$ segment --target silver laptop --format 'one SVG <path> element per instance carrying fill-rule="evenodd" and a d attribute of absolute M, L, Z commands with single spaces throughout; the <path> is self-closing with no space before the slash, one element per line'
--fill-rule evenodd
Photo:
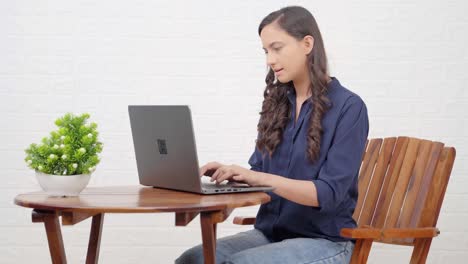
<path fill-rule="evenodd" d="M 199 174 L 199 167 L 190 109 L 188 105 L 129 105 L 128 108 L 140 184 L 150 186 L 204 194 L 212 194 L 236 192 L 265 191 L 272 191 L 273 187 L 254 187 L 243 183 L 231 182 L 218 184 L 209 182 L 203 182 Z"/>

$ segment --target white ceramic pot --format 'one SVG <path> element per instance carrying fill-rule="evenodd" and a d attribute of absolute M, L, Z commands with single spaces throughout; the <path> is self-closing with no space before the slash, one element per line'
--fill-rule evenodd
<path fill-rule="evenodd" d="M 86 187 L 89 182 L 90 178 L 90 174 L 70 175 L 51 175 L 36 171 L 36 177 L 40 185 L 44 191 L 48 194 L 52 196 L 78 196 L 81 191 Z"/>

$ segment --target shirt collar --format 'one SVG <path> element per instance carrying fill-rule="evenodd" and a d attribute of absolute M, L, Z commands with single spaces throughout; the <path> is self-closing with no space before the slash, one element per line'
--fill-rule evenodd
<path fill-rule="evenodd" d="M 296 94 L 295 90 L 292 85 L 288 85 L 287 88 L 287 96 L 291 104 L 295 103 Z"/>
<path fill-rule="evenodd" d="M 286 85 L 287 92 L 287 96 L 291 104 L 296 104 L 296 92 L 295 90 L 292 82 L 291 82 Z M 331 77 L 330 76 L 331 80 L 328 84 L 328 87 L 329 89 L 335 85 L 338 81 L 335 77 Z M 310 97 L 305 101 L 307 101 L 306 103 L 307 105 L 310 101 L 311 102 Z M 331 101 L 330 103 L 327 105 L 331 105 Z"/>

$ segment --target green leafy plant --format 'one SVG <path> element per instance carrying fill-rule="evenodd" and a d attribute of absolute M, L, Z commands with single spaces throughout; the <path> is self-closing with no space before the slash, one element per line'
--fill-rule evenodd
<path fill-rule="evenodd" d="M 56 119 L 55 123 L 59 129 L 51 132 L 49 137 L 44 137 L 39 144 L 32 143 L 25 151 L 26 155 L 25 161 L 30 168 L 43 173 L 57 175 L 68 175 L 89 174 L 93 172 L 100 161 L 98 154 L 103 150 L 103 144 L 96 139 L 98 138 L 97 124 L 93 122 L 91 124 L 86 122 L 90 115 L 86 113 L 76 116 L 71 113 L 67 113 L 62 117 Z"/>

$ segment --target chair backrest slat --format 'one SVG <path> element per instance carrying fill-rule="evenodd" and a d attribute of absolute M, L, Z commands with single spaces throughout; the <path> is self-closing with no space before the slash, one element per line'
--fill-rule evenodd
<path fill-rule="evenodd" d="M 411 170 L 411 175 L 406 189 L 405 190 L 405 198 L 403 204 L 400 205 L 401 211 L 396 227 L 405 228 L 409 227 L 409 225 L 415 205 L 416 199 L 419 193 L 423 176 L 427 176 L 429 175 L 424 175 L 429 158 L 432 145 L 432 141 L 424 140 L 419 141 L 419 146 L 414 166 Z"/>
<path fill-rule="evenodd" d="M 400 215 L 407 188 L 411 177 L 416 160 L 418 152 L 419 146 L 419 141 L 414 139 L 410 139 L 405 155 L 401 169 L 399 175 L 397 175 L 397 180 L 395 188 L 389 209 L 387 213 L 387 218 L 384 225 L 385 228 L 391 228 L 396 227 L 397 221 Z"/>
<path fill-rule="evenodd" d="M 428 189 L 428 194 L 421 212 L 417 227 L 431 227 L 436 226 L 441 207 L 445 194 L 448 182 L 453 166 L 456 154 L 456 151 L 454 147 L 444 147 L 436 167 L 434 175 Z"/>
<path fill-rule="evenodd" d="M 406 228 L 418 227 L 418 223 L 424 203 L 427 197 L 429 188 L 432 181 L 439 158 L 445 144 L 439 142 L 423 141 L 428 150 L 428 154 L 424 153 L 425 159 L 424 164 L 421 164 L 421 169 L 417 171 L 412 186 L 411 184 L 412 190 L 409 190 L 407 196 L 407 201 L 403 209 L 405 213 L 400 220 L 399 227 Z"/>
<path fill-rule="evenodd" d="M 405 137 L 399 137 L 396 141 L 395 148 L 394 148 L 388 169 L 381 187 L 381 191 L 378 199 L 377 204 L 374 210 L 374 216 L 370 225 L 378 228 L 382 228 L 384 226 L 385 222 L 392 198 L 393 193 L 396 185 L 399 173 L 403 163 L 403 159 L 405 155 L 409 142 L 409 138 Z M 373 210 L 373 208 L 369 208 L 366 210 Z"/>
<path fill-rule="evenodd" d="M 381 144 L 382 140 L 378 139 L 372 139 L 379 144 L 379 148 L 374 155 L 376 155 L 379 157 L 375 157 L 376 162 L 375 167 L 371 173 L 373 172 L 372 178 L 369 183 L 360 182 L 360 188 L 362 184 L 363 185 L 362 189 L 364 189 L 364 184 L 366 189 L 367 194 L 364 200 L 364 195 L 360 195 L 359 198 L 364 201 L 358 201 L 358 205 L 359 204 L 363 205 L 359 209 L 366 208 L 366 210 L 361 210 L 359 218 L 357 218 L 360 225 L 370 225 L 374 214 L 374 209 L 376 205 L 381 189 L 382 184 L 385 177 L 393 150 L 397 138 L 387 138 L 383 140 L 383 144 Z M 372 186 L 378 186 L 375 188 L 368 188 Z M 369 210 L 370 207 L 373 210 Z"/>
<path fill-rule="evenodd" d="M 363 195 L 359 195 L 357 205 L 354 212 L 353 217 L 357 222 L 362 223 L 362 220 L 359 220 L 361 214 L 366 212 L 362 212 L 362 207 L 364 203 L 365 195 L 368 191 L 369 184 L 371 180 L 373 174 L 374 166 L 377 161 L 379 154 L 382 139 L 373 139 L 367 144 L 367 148 L 363 157 L 363 161 L 360 169 L 359 176 L 358 193 Z"/>

